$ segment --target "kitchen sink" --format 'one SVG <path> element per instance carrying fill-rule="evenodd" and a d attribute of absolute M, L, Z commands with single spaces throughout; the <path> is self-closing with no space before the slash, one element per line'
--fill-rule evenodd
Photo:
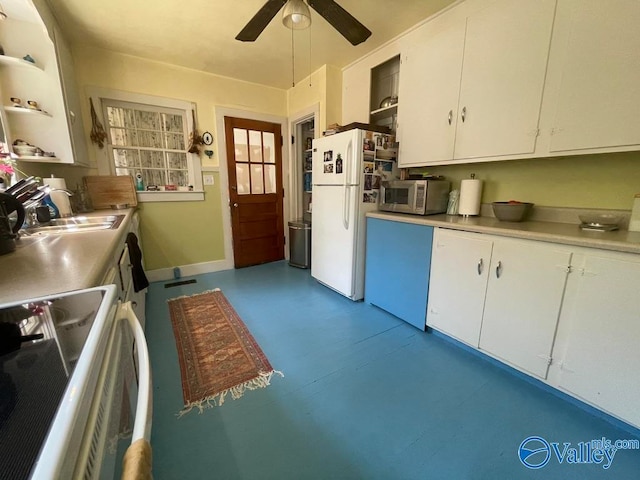
<path fill-rule="evenodd" d="M 37 235 L 56 234 L 113 229 L 117 229 L 125 217 L 125 215 L 106 215 L 102 216 L 77 216 L 57 219 L 53 219 L 45 224 L 29 227 L 22 230 L 26 235 Z"/>

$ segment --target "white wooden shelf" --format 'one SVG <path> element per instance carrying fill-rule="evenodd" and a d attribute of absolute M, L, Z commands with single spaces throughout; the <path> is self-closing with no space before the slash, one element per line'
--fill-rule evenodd
<path fill-rule="evenodd" d="M 27 161 L 34 161 L 46 163 L 47 162 L 56 162 L 60 160 L 58 157 L 44 156 L 30 156 L 24 155 L 26 156 L 18 156 L 18 160 Z"/>
<path fill-rule="evenodd" d="M 398 103 L 387 107 L 377 109 L 370 112 L 370 116 L 372 120 L 374 120 L 390 116 L 397 113 Z"/>
<path fill-rule="evenodd" d="M 52 115 L 45 111 L 28 108 L 20 107 L 8 106 L 4 106 L 4 109 L 6 112 L 15 113 L 44 116 L 48 117 L 52 117 Z"/>
<path fill-rule="evenodd" d="M 21 67 L 33 69 L 36 71 L 43 71 L 43 69 L 37 65 L 31 62 L 29 62 L 20 58 L 3 55 L 0 55 L 0 65 L 4 65 L 11 66 Z"/>

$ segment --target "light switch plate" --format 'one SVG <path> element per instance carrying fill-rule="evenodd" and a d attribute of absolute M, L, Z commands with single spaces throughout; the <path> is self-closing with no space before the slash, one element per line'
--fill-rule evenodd
<path fill-rule="evenodd" d="M 215 176 L 206 174 L 204 175 L 203 176 L 203 181 L 204 185 L 214 185 L 214 177 Z"/>

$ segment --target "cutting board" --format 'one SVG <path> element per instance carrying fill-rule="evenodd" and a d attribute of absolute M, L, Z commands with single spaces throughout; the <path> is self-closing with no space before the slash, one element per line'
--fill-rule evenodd
<path fill-rule="evenodd" d="M 109 209 L 113 205 L 119 205 L 126 204 L 131 207 L 137 206 L 137 198 L 133 178 L 127 174 L 122 176 L 85 176 L 84 180 L 91 199 L 92 203 L 94 209 Z"/>

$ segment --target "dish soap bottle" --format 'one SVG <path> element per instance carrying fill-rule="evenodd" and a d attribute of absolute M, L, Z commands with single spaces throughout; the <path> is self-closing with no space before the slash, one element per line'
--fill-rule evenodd
<path fill-rule="evenodd" d="M 143 178 L 141 173 L 137 173 L 135 176 L 135 180 L 136 190 L 139 191 L 144 191 L 144 183 Z"/>
<path fill-rule="evenodd" d="M 60 218 L 60 214 L 58 209 L 54 202 L 51 199 L 49 195 L 48 195 L 43 198 L 42 203 L 44 205 L 48 207 L 49 209 L 50 214 L 50 218 Z"/>

